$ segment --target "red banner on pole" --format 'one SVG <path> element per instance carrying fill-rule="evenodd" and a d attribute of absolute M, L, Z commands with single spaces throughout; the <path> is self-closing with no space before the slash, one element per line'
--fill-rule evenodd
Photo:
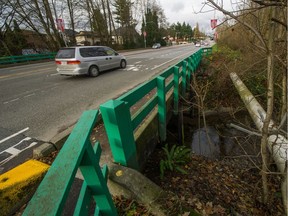
<path fill-rule="evenodd" d="M 212 29 L 216 28 L 217 24 L 217 19 L 211 19 L 211 27 Z"/>
<path fill-rule="evenodd" d="M 64 24 L 64 20 L 60 18 L 58 19 L 56 19 L 56 21 L 57 29 L 61 31 L 62 32 L 64 32 L 64 27 L 65 29 Z"/>

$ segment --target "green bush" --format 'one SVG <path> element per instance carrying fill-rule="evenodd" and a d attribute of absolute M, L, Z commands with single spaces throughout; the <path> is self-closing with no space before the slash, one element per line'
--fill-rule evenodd
<path fill-rule="evenodd" d="M 190 156 L 191 150 L 185 146 L 181 146 L 173 145 L 170 151 L 167 143 L 162 149 L 164 150 L 165 154 L 165 159 L 162 159 L 160 162 L 160 178 L 163 179 L 165 171 L 170 170 L 170 171 L 174 171 L 174 170 L 184 174 L 188 174 L 187 173 L 183 168 L 182 170 L 181 165 L 183 165 L 189 161 L 190 160 Z"/>

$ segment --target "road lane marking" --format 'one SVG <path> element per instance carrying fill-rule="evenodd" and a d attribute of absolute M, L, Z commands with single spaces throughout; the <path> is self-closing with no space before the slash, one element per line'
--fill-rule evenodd
<path fill-rule="evenodd" d="M 12 135 L 1 140 L 0 139 L 0 144 L 18 135 L 30 129 L 29 128 L 29 127 L 26 128 L 21 130 L 13 134 Z"/>
<path fill-rule="evenodd" d="M 4 151 L 10 154 L 15 155 L 16 155 L 20 153 L 22 151 L 15 148 L 11 148 L 13 147 L 7 149 Z"/>
<path fill-rule="evenodd" d="M 55 76 L 60 74 L 58 73 L 53 73 L 55 74 L 50 74 L 50 76 Z M 48 76 L 48 75 L 47 74 L 47 76 Z"/>
<path fill-rule="evenodd" d="M 36 94 L 34 93 L 24 96 L 24 98 L 30 97 Z"/>
<path fill-rule="evenodd" d="M 139 62 L 135 62 L 135 64 L 141 63 L 143 61 L 137 61 Z"/>
<path fill-rule="evenodd" d="M 184 55 L 188 55 L 187 54 L 187 53 L 183 54 L 174 58 L 167 61 L 157 66 L 152 68 L 151 70 L 153 70 L 157 68 L 162 66 L 167 63 L 179 58 L 180 57 Z M 191 52 L 187 52 L 189 53 Z"/>
<path fill-rule="evenodd" d="M 128 71 L 133 70 L 137 67 L 131 67 L 126 70 Z"/>
<path fill-rule="evenodd" d="M 11 147 L 0 153 L 1 155 L 4 152 L 6 152 L 12 155 L 10 155 L 10 156 L 1 161 L 0 160 L 0 165 L 3 165 L 9 161 L 13 158 L 20 154 L 22 152 L 36 145 L 37 143 L 38 142 L 33 142 L 31 143 L 25 148 L 21 150 L 19 150 L 13 147 Z M 17 143 L 16 145 L 18 145 Z"/>
<path fill-rule="evenodd" d="M 17 98 L 12 100 L 4 102 L 3 103 L 3 104 L 7 104 L 13 102 L 14 102 L 20 99 L 21 98 Z"/>

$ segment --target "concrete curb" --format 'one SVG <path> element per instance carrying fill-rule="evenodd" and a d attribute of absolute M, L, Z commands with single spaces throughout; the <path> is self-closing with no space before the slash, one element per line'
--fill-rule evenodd
<path fill-rule="evenodd" d="M 48 170 L 50 166 L 36 160 L 29 160 L 13 169 L 1 175 L 0 176 L 0 209 L 1 215 L 10 215 L 24 204 L 26 203 L 28 199 L 32 196 L 37 187 L 39 183 L 42 179 L 44 175 Z"/>

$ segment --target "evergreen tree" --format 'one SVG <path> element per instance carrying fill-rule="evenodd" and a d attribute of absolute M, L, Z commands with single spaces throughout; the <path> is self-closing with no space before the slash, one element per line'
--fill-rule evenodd
<path fill-rule="evenodd" d="M 145 30 L 147 35 L 146 36 L 147 46 L 152 46 L 152 44 L 156 42 L 160 42 L 161 40 L 161 36 L 159 30 L 158 23 L 158 19 L 157 12 L 152 10 L 148 8 L 146 13 L 145 14 L 146 22 L 144 25 Z"/>
<path fill-rule="evenodd" d="M 115 16 L 115 22 L 119 24 L 120 26 L 119 31 L 120 29 L 120 33 L 123 38 L 124 46 L 126 48 L 133 48 L 135 45 L 134 38 L 137 36 L 134 34 L 135 30 L 135 24 L 131 13 L 133 4 L 130 0 L 115 0 L 115 2 L 113 6 L 115 7 L 115 11 L 113 13 Z"/>

